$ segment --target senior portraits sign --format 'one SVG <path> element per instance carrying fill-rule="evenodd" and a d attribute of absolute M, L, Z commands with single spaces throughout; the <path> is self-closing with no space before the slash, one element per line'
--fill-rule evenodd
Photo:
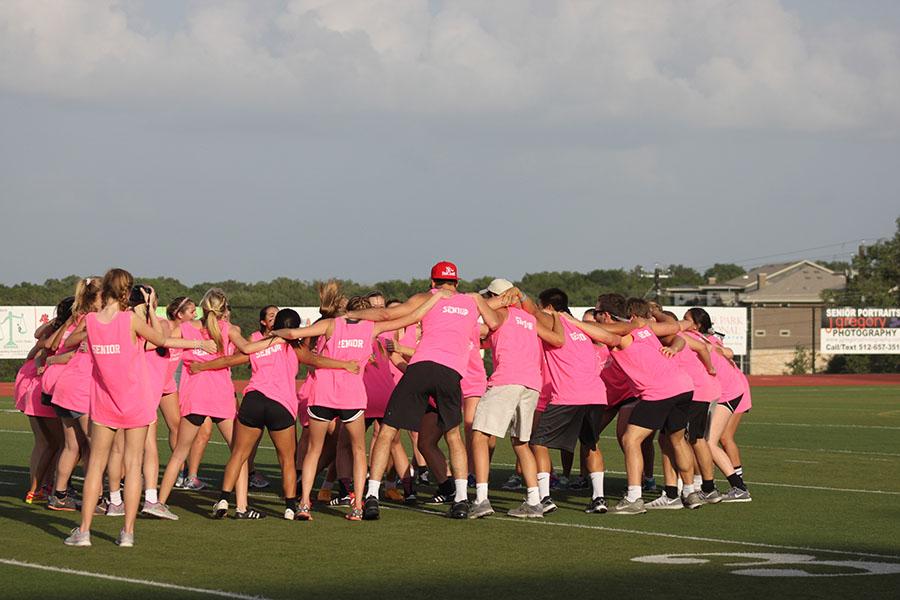
<path fill-rule="evenodd" d="M 830 354 L 900 354 L 900 308 L 867 308 L 841 307 L 839 308 L 827 308 L 823 311 L 820 334 L 820 352 Z"/>

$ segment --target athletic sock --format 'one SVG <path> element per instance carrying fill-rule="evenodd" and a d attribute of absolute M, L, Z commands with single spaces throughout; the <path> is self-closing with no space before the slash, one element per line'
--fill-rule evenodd
<path fill-rule="evenodd" d="M 455 492 L 454 501 L 458 502 L 467 501 L 467 486 L 468 482 L 467 479 L 455 479 L 454 482 L 455 488 Z"/>
<path fill-rule="evenodd" d="M 403 489 L 405 494 L 408 495 L 412 494 L 414 489 L 414 482 L 411 476 L 406 476 L 402 478 L 402 483 Z"/>
<path fill-rule="evenodd" d="M 121 490 L 117 490 L 115 491 L 110 491 L 110 503 L 115 505 L 122 504 L 122 499 Z"/>
<path fill-rule="evenodd" d="M 604 497 L 604 474 L 606 473 L 602 472 L 590 472 L 590 478 L 592 486 L 592 498 Z"/>
<path fill-rule="evenodd" d="M 438 485 L 438 494 L 444 496 L 450 497 L 451 495 L 455 496 L 456 490 L 454 480 L 448 477 L 442 483 Z"/>
<path fill-rule="evenodd" d="M 144 498 L 146 502 L 153 504 L 158 503 L 158 492 L 156 488 L 152 488 L 154 489 L 149 489 L 145 490 Z"/>
<path fill-rule="evenodd" d="M 540 472 L 537 474 L 537 478 L 539 493 L 542 499 L 550 496 L 550 476 L 549 472 Z"/>
<path fill-rule="evenodd" d="M 702 491 L 707 494 L 712 492 L 715 488 L 715 480 L 702 480 L 701 487 Z"/>
<path fill-rule="evenodd" d="M 297 513 L 298 508 L 298 502 L 296 497 L 292 497 L 290 498 L 285 498 L 285 504 L 287 509 L 290 509 Z"/>
<path fill-rule="evenodd" d="M 693 479 L 693 486 L 695 490 L 700 488 L 702 484 L 702 476 L 700 475 L 695 475 Z"/>
<path fill-rule="evenodd" d="M 694 487 L 693 483 L 688 485 L 684 485 L 682 489 L 682 495 L 684 496 L 688 496 L 692 493 L 694 492 Z"/>
<path fill-rule="evenodd" d="M 378 498 L 381 481 L 369 479 L 367 488 L 366 497 L 373 496 L 377 499 Z"/>
<path fill-rule="evenodd" d="M 526 491 L 527 495 L 526 498 L 527 504 L 532 506 L 536 505 L 540 503 L 540 496 L 538 487 L 529 487 Z"/>
<path fill-rule="evenodd" d="M 743 470 L 741 465 L 736 465 L 734 471 L 735 469 L 735 473 L 742 477 L 743 477 Z"/>
<path fill-rule="evenodd" d="M 344 497 L 349 496 L 350 492 L 352 488 L 352 484 L 349 478 L 342 477 L 338 479 L 339 489 L 339 493 L 340 497 Z"/>
<path fill-rule="evenodd" d="M 625 498 L 630 502 L 634 502 L 641 498 L 642 489 L 641 485 L 629 485 L 627 491 Z"/>
<path fill-rule="evenodd" d="M 666 485 L 664 488 L 666 497 L 671 500 L 678 499 L 678 493 L 677 486 L 672 486 Z"/>
<path fill-rule="evenodd" d="M 229 501 L 232 493 L 232 491 L 227 491 L 223 490 L 220 492 L 220 496 L 219 499 L 222 500 Z"/>
<path fill-rule="evenodd" d="M 729 484 L 733 487 L 741 489 L 746 491 L 746 486 L 743 480 L 741 475 L 736 472 L 731 475 L 727 477 Z"/>
<path fill-rule="evenodd" d="M 54 495 L 57 499 L 61 500 L 66 498 L 67 496 L 67 490 L 54 490 Z"/>
<path fill-rule="evenodd" d="M 480 503 L 488 500 L 488 483 L 476 483 L 476 502 Z"/>

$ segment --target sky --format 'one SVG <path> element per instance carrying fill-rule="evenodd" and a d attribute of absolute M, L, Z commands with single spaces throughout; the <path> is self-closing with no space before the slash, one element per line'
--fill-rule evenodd
<path fill-rule="evenodd" d="M 144 276 L 167 275 L 188 281 L 348 278 L 363 282 L 426 276 L 434 261 L 453 259 L 465 279 L 488 274 L 515 279 L 527 272 L 683 264 L 702 270 L 719 261 L 750 266 L 799 258 L 847 260 L 859 243 L 893 235 L 900 201 L 900 2 L 867 0 L 611 0 L 597 1 L 238 0 L 219 2 L 147 0 L 4 0 L 0 10 L 0 283 L 40 282 L 53 276 L 101 274 L 114 265 Z"/>

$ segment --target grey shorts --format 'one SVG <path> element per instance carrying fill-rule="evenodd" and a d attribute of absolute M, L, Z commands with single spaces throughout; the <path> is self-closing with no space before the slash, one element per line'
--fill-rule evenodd
<path fill-rule="evenodd" d="M 523 442 L 528 442 L 531 438 L 533 419 L 539 396 L 539 392 L 521 385 L 512 384 L 489 387 L 478 403 L 473 422 L 473 429 L 492 436 L 502 437 L 509 436 Z"/>

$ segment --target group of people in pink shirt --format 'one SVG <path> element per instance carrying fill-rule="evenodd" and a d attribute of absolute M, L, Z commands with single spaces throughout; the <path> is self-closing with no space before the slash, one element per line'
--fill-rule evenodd
<path fill-rule="evenodd" d="M 260 313 L 260 330 L 247 338 L 229 320 L 227 296 L 218 288 L 209 289 L 199 304 L 204 316 L 196 320 L 194 302 L 177 297 L 158 319 L 156 293 L 119 268 L 79 282 L 74 296 L 59 304 L 55 318 L 36 332 L 37 341 L 15 381 L 16 407 L 28 416 L 35 436 L 27 503 L 46 498 L 50 509 L 81 512 L 81 522 L 64 541 L 69 546 L 91 546 L 91 523 L 97 513 L 125 516 L 117 545 L 133 546 L 137 512 L 177 521 L 167 502 L 207 430 L 215 424 L 231 452 L 212 514 L 251 520 L 263 518 L 266 513 L 249 506 L 249 482 L 254 453 L 266 429 L 279 459 L 285 519 L 312 521 L 313 489 L 320 472 L 329 470 L 315 500 L 348 509 L 347 520 L 378 520 L 385 476 L 384 499 L 412 504 L 426 468 L 437 489 L 430 502 L 449 505 L 448 516 L 455 519 L 487 517 L 495 512 L 488 498 L 491 460 L 496 440 L 509 436 L 516 458 L 516 479 L 525 487 L 524 501 L 506 511 L 513 518 L 541 518 L 558 508 L 551 498 L 552 448 L 574 457 L 579 443 L 584 484 L 592 489 L 585 513 L 640 514 L 649 509 L 699 508 L 705 504 L 750 501 L 733 436 L 742 414 L 750 408 L 749 386 L 702 308 L 691 308 L 681 319 L 644 300 L 605 293 L 581 321 L 571 315 L 564 291 L 552 287 L 533 300 L 503 278 L 477 293 L 460 293 L 457 266 L 444 260 L 431 268 L 431 288 L 404 301 L 385 299 L 380 293 L 346 299 L 334 281 L 320 286 L 322 319 L 304 327 L 296 311 L 268 306 Z M 607 504 L 604 488 L 605 463 L 599 444 L 600 434 L 613 419 L 626 464 L 628 490 L 614 507 Z M 648 443 L 658 431 L 666 483 L 659 497 L 645 504 L 642 497 Z M 171 454 L 161 479 L 156 433 L 158 411 L 168 426 Z M 252 375 L 238 403 L 230 368 L 249 363 Z M 80 503 L 68 483 L 79 460 L 86 468 Z M 722 494 L 715 488 L 715 467 L 728 479 L 730 489 Z M 400 436 L 404 429 L 413 441 L 413 464 Z M 493 369 L 488 377 L 482 355 L 490 349 Z M 102 498 L 103 475 L 109 477 L 110 499 Z M 306 365 L 307 375 L 298 389 L 300 365 Z M 475 485 L 475 501 L 469 502 L 468 486 Z M 450 453 L 445 456 L 438 443 L 443 439 Z M 304 431 L 298 443 L 297 419 Z M 333 481 L 341 487 L 332 499 Z"/>

